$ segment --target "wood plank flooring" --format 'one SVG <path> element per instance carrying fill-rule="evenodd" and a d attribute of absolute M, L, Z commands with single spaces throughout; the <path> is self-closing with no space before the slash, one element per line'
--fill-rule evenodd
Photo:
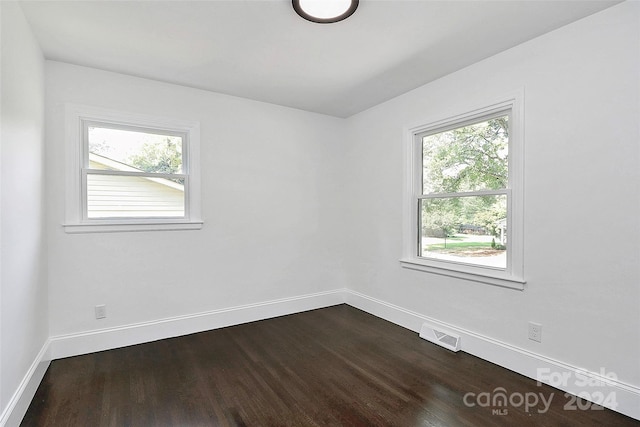
<path fill-rule="evenodd" d="M 564 410 L 568 400 L 562 391 L 545 386 L 537 386 L 534 381 L 468 354 L 451 352 L 419 338 L 417 334 L 346 305 L 342 305 L 283 317 L 129 347 L 53 361 L 26 414 L 21 426 L 344 426 L 639 426 L 640 422 L 606 409 Z M 470 406 L 464 403 L 477 403 L 476 397 L 483 392 L 491 393 L 498 387 L 505 388 L 507 395 L 534 393 L 552 401 L 547 412 L 542 402 L 535 406 Z"/>

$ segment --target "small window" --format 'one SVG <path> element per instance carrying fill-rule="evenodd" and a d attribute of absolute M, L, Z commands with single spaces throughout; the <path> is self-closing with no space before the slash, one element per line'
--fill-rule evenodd
<path fill-rule="evenodd" d="M 522 175 L 521 160 L 522 146 L 521 129 L 517 129 L 520 119 L 515 100 L 412 129 L 410 135 L 407 175 L 406 211 L 405 224 L 405 255 L 402 261 L 404 266 L 442 274 L 511 287 L 522 288 Z"/>
<path fill-rule="evenodd" d="M 68 117 L 70 153 L 78 179 L 69 179 L 67 223 L 64 227 L 70 232 L 200 228 L 199 216 L 197 162 L 197 124 L 188 124 L 147 117 L 133 117 L 127 114 L 98 112 L 76 107 Z"/>
<path fill-rule="evenodd" d="M 86 201 L 84 214 L 87 219 L 110 218 L 185 218 L 185 188 L 188 184 L 188 176 L 183 169 L 183 160 L 188 160 L 183 150 L 183 144 L 186 140 L 186 135 L 131 127 L 126 128 L 107 124 L 86 121 L 84 125 L 84 134 L 86 153 L 83 171 L 83 188 Z"/>

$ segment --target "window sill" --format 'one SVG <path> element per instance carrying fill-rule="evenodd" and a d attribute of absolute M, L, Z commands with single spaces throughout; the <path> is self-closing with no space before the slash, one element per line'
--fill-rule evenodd
<path fill-rule="evenodd" d="M 194 230 L 202 229 L 203 221 L 169 221 L 147 222 L 125 221 L 120 221 L 116 222 L 86 223 L 77 223 L 63 224 L 65 232 L 69 234 L 96 233 L 127 232 L 156 231 Z"/>
<path fill-rule="evenodd" d="M 524 289 L 525 280 L 514 276 L 503 271 L 495 270 L 488 270 L 480 272 L 462 271 L 461 270 L 438 265 L 431 265 L 421 260 L 408 258 L 409 259 L 401 259 L 400 263 L 402 267 L 415 270 L 457 278 L 498 286 L 513 289 L 520 290 Z"/>

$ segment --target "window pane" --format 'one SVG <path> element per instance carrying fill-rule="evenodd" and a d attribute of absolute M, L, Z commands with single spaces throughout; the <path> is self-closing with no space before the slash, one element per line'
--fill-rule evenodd
<path fill-rule="evenodd" d="M 161 178 L 92 174 L 87 174 L 87 200 L 88 218 L 114 218 L 169 217 L 174 218 L 185 217 L 185 206 L 184 187 L 179 179 L 171 180 Z"/>
<path fill-rule="evenodd" d="M 445 198 L 425 199 L 420 200 L 420 229 L 419 256 L 424 257 L 490 267 L 506 268 L 507 224 L 507 195 L 495 195 L 493 196 L 472 196 Z"/>
<path fill-rule="evenodd" d="M 182 173 L 182 162 L 183 138 L 179 136 L 164 135 L 127 130 L 114 129 L 89 125 L 88 130 L 88 143 L 90 162 L 90 168 L 116 170 L 155 172 L 160 173 Z"/>
<path fill-rule="evenodd" d="M 422 137 L 423 165 L 423 194 L 440 193 L 451 193 L 468 191 L 491 190 L 506 188 L 508 181 L 508 115 L 439 133 Z"/>

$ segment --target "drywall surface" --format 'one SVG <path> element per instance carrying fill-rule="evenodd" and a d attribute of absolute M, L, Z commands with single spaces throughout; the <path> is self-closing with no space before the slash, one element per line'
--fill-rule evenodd
<path fill-rule="evenodd" d="M 349 119 L 346 191 L 350 193 L 348 253 L 352 254 L 348 267 L 349 289 L 473 332 L 596 373 L 603 370 L 630 385 L 640 386 L 640 222 L 640 169 L 639 148 L 640 86 L 640 3 L 627 1 L 483 61 L 371 109 Z M 460 114 L 517 90 L 524 90 L 525 150 L 524 255 L 526 284 L 524 292 L 401 268 L 399 261 L 402 254 L 403 145 L 406 130 L 436 116 Z M 542 343 L 528 340 L 527 328 L 529 320 L 543 324 Z"/>
<path fill-rule="evenodd" d="M 56 62 L 46 61 L 47 166 L 50 303 L 51 335 L 55 336 L 140 323 L 319 292 L 344 287 L 339 258 L 333 249 L 340 234 L 334 225 L 340 219 L 334 207 L 321 201 L 335 191 L 336 179 L 333 146 L 342 143 L 343 121 L 335 118 L 199 90 Z M 201 230 L 66 234 L 62 226 L 65 216 L 65 106 L 68 102 L 113 110 L 200 122 L 201 146 L 202 215 L 205 224 Z M 107 319 L 95 320 L 93 306 L 106 303 Z"/>
<path fill-rule="evenodd" d="M 0 254 L 1 265 L 0 286 L 0 415 L 4 413 L 48 337 L 47 294 L 44 257 L 45 235 L 43 230 L 44 194 L 44 59 L 21 10 L 17 2 L 1 2 L 1 103 L 1 187 L 0 192 L 1 212 L 0 233 L 1 237 Z"/>

